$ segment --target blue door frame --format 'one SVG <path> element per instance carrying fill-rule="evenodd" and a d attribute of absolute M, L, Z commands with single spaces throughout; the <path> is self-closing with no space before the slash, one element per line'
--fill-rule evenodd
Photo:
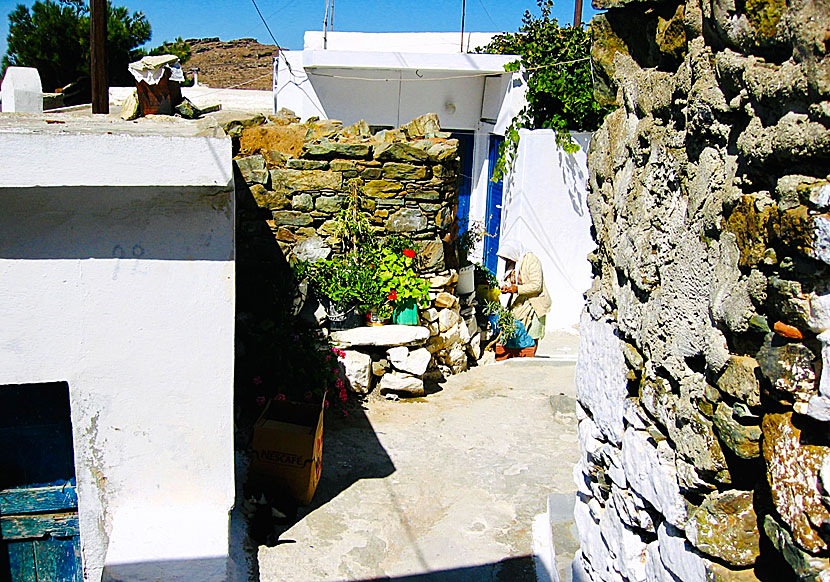
<path fill-rule="evenodd" d="M 72 434 L 69 407 L 68 384 L 62 383 L 0 386 L 0 579 L 15 582 L 82 582 L 82 575 Z"/>
<path fill-rule="evenodd" d="M 457 214 L 458 236 L 460 236 L 469 229 L 469 218 L 470 200 L 472 188 L 473 159 L 475 135 L 473 132 L 465 131 L 452 131 L 451 136 L 459 141 L 459 153 L 461 160 L 459 168 L 458 185 L 458 194 L 459 196 Z"/>
<path fill-rule="evenodd" d="M 484 266 L 495 274 L 497 273 L 498 261 L 497 253 L 499 245 L 502 206 L 503 180 L 493 181 L 493 173 L 498 159 L 500 147 L 504 140 L 503 136 L 490 135 L 489 156 L 488 186 L 486 206 L 484 246 Z"/>

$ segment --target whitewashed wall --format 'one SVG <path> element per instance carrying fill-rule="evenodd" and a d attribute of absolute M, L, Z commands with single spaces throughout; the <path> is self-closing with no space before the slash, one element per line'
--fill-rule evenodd
<path fill-rule="evenodd" d="M 554 130 L 521 130 L 518 156 L 512 173 L 505 178 L 502 208 L 501 240 L 512 239 L 520 241 L 526 249 L 537 255 L 542 262 L 545 284 L 551 296 L 553 306 L 547 317 L 547 330 L 570 328 L 578 325 L 584 305 L 583 293 L 591 286 L 591 266 L 586 257 L 596 246 L 590 234 L 591 220 L 587 206 L 587 151 L 591 137 L 590 133 L 572 133 L 581 150 L 574 154 L 569 154 L 556 145 Z"/>
<path fill-rule="evenodd" d="M 67 120 L 65 124 L 47 126 L 40 118 L 0 118 L 0 273 L 0 385 L 61 381 L 69 384 L 83 561 L 87 580 L 111 579 L 224 580 L 228 553 L 228 514 L 234 499 L 233 447 L 234 219 L 230 139 L 197 136 L 176 126 L 142 130 L 112 122 Z"/>

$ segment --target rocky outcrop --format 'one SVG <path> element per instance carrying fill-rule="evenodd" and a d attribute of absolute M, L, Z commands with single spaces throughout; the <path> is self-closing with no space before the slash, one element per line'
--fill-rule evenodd
<path fill-rule="evenodd" d="M 575 475 L 580 490 L 576 512 L 582 546 L 579 558 L 590 580 L 830 580 L 830 509 L 822 471 L 830 471 L 830 203 L 830 6 L 825 2 L 750 0 L 745 2 L 602 0 L 594 5 L 608 10 L 592 22 L 595 86 L 600 100 L 618 105 L 594 136 L 589 156 L 590 180 L 589 204 L 598 249 L 590 256 L 595 275 L 582 325 L 577 393 L 582 417 L 579 434 L 583 455 Z M 629 561 L 624 567 L 617 558 L 624 544 Z"/>

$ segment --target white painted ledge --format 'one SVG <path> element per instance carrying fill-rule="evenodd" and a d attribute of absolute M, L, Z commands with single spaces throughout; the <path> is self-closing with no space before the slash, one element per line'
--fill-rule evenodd
<path fill-rule="evenodd" d="M 166 116 L 127 122 L 113 116 L 48 114 L 0 114 L 0 188 L 72 186 L 162 186 L 210 186 L 228 189 L 232 186 L 232 158 L 230 138 L 211 120 L 203 122 L 186 121 Z"/>

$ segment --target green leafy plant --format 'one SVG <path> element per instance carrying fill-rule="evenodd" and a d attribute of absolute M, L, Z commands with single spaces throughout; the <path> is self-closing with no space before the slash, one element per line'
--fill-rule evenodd
<path fill-rule="evenodd" d="M 459 264 L 462 268 L 470 264 L 469 256 L 477 244 L 482 240 L 486 233 L 483 222 L 479 221 L 473 221 L 458 239 L 457 245 Z"/>
<path fill-rule="evenodd" d="M 485 304 L 484 313 L 489 316 L 493 315 L 497 316 L 497 325 L 500 331 L 498 337 L 507 340 L 517 336 L 516 324 L 517 322 L 511 312 L 507 309 L 498 301 L 490 301 Z"/>
<path fill-rule="evenodd" d="M 476 284 L 483 284 L 489 286 L 487 287 L 498 289 L 499 287 L 499 283 L 495 274 L 488 268 L 480 263 L 475 263 L 476 268 L 475 275 Z"/>
<path fill-rule="evenodd" d="M 429 283 L 418 275 L 414 268 L 416 252 L 410 248 L 406 248 L 398 252 L 390 248 L 384 248 L 381 252 L 380 260 L 377 271 L 377 277 L 381 284 L 382 292 L 387 294 L 386 299 L 396 307 L 406 306 L 415 303 L 422 303 L 429 296 Z"/>
<path fill-rule="evenodd" d="M 363 210 L 365 203 L 364 196 L 364 182 L 358 178 L 353 178 L 348 181 L 349 197 L 345 208 L 340 211 L 335 226 L 335 236 L 340 239 L 343 246 L 343 252 L 347 254 L 359 252 L 359 250 L 377 246 L 373 238 L 373 230 L 366 214 Z"/>
<path fill-rule="evenodd" d="M 327 338 L 287 314 L 282 314 L 278 319 L 265 319 L 246 334 L 248 347 L 270 355 L 266 365 L 261 362 L 248 362 L 237 370 L 242 376 L 237 383 L 237 394 L 244 408 L 254 415 L 270 400 L 285 400 L 297 402 L 318 402 L 325 397 L 325 407 L 341 408 L 345 415 L 350 395 L 347 390 L 343 370 L 338 360 L 346 355 L 342 351 L 332 346 Z"/>
<path fill-rule="evenodd" d="M 553 0 L 536 0 L 542 14 L 538 17 L 526 10 L 519 32 L 496 35 L 487 46 L 478 48 L 483 52 L 498 54 L 515 54 L 521 57 L 505 66 L 506 71 L 521 71 L 527 85 L 527 104 L 514 119 L 506 132 L 492 179 L 499 180 L 512 165 L 518 150 L 520 128 L 536 129 L 547 128 L 556 130 L 557 142 L 566 152 L 574 153 L 580 149 L 570 134 L 570 130 L 591 131 L 597 129 L 611 108 L 600 105 L 594 98 L 590 54 L 590 33 L 581 26 L 561 27 L 551 15 Z"/>
<path fill-rule="evenodd" d="M 384 239 L 375 234 L 363 209 L 363 182 L 359 179 L 352 179 L 349 183 L 350 194 L 346 206 L 338 216 L 335 232 L 342 244 L 343 252 L 329 259 L 310 263 L 299 263 L 294 267 L 297 280 L 308 279 L 320 295 L 341 311 L 354 306 L 365 312 L 372 310 L 383 318 L 391 316 L 393 309 L 414 302 L 421 302 L 428 297 L 429 283 L 418 276 L 415 267 L 415 245 L 410 238 L 399 235 L 390 235 Z"/>

